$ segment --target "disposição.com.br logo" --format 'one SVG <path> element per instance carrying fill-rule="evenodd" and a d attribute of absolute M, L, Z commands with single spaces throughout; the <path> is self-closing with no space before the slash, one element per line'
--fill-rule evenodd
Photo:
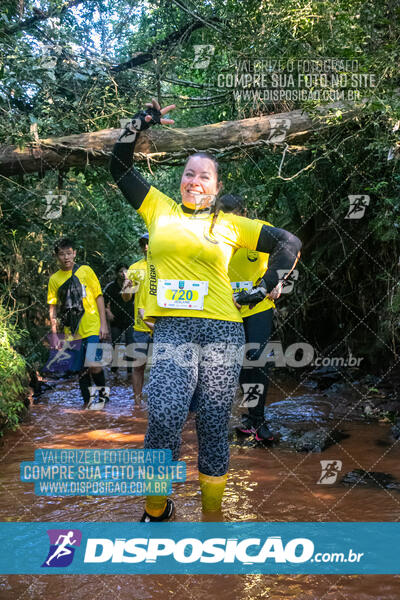
<path fill-rule="evenodd" d="M 46 568 L 53 567 L 57 568 L 70 566 L 74 558 L 75 548 L 80 546 L 82 539 L 82 532 L 77 529 L 51 529 L 46 531 L 49 537 L 50 547 L 46 558 L 44 562 L 41 566 Z"/>

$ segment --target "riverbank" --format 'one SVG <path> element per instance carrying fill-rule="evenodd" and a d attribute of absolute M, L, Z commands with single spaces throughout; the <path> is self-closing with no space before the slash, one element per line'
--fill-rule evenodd
<path fill-rule="evenodd" d="M 297 452 L 279 445 L 270 448 L 252 444 L 250 440 L 232 441 L 230 469 L 221 519 L 232 522 L 247 521 L 395 521 L 398 517 L 400 491 L 379 488 L 368 489 L 360 485 L 345 486 L 340 482 L 343 474 L 358 469 L 389 472 L 400 481 L 400 444 L 392 443 L 389 423 L 343 420 L 340 425 L 346 437 L 320 454 L 309 452 Z M 83 411 L 77 383 L 73 379 L 53 382 L 54 387 L 45 391 L 32 405 L 30 411 L 19 430 L 7 433 L 0 455 L 2 463 L 0 509 L 4 521 L 77 522 L 137 522 L 142 514 L 143 497 L 47 497 L 34 495 L 33 484 L 20 482 L 20 462 L 32 460 L 37 448 L 139 448 L 143 446 L 147 415 L 145 403 L 136 406 L 124 373 L 120 378 L 109 377 L 112 398 L 104 411 Z M 5 600 L 27 597 L 31 600 L 54 597 L 67 593 L 69 600 L 79 600 L 111 593 L 119 600 L 160 599 L 179 593 L 180 600 L 216 600 L 229 589 L 237 600 L 335 600 L 341 598 L 397 600 L 400 576 L 325 576 L 249 575 L 91 576 L 79 575 L 25 576 L 0 576 L 0 597 Z M 176 520 L 189 523 L 203 520 L 196 462 L 197 448 L 194 418 L 190 416 L 184 430 L 181 457 L 187 464 L 187 482 L 173 485 L 177 510 Z M 270 406 L 279 404 L 289 397 L 314 396 L 308 387 L 294 388 L 289 381 L 277 381 L 269 393 Z M 334 484 L 321 485 L 321 458 L 341 466 Z M 232 432 L 238 420 L 241 409 L 236 405 L 231 424 Z M 333 426 L 339 421 L 332 419 L 329 423 Z"/>
<path fill-rule="evenodd" d="M 11 315 L 7 313 L 3 306 L 0 303 L 0 417 L 0 438 L 8 430 L 13 430 L 17 428 L 19 423 L 27 413 L 27 408 L 30 404 L 26 400 L 29 389 L 28 385 L 29 379 L 27 366 L 23 357 L 14 349 L 14 345 L 18 342 L 20 335 L 10 321 Z"/>

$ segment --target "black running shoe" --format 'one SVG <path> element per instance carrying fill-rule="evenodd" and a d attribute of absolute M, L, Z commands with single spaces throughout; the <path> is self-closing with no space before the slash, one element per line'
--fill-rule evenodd
<path fill-rule="evenodd" d="M 249 414 L 245 413 L 241 416 L 242 421 L 242 425 L 236 428 L 236 430 L 239 434 L 246 435 L 253 435 L 253 421 Z"/>
<path fill-rule="evenodd" d="M 265 442 L 272 443 L 275 439 L 273 434 L 269 429 L 266 423 L 264 422 L 260 424 L 260 425 L 252 427 L 252 432 L 257 442 Z"/>
<path fill-rule="evenodd" d="M 164 512 L 160 516 L 156 517 L 149 515 L 145 510 L 139 522 L 158 522 L 170 520 L 173 516 L 175 511 L 175 506 L 173 500 L 167 498 L 167 503 Z"/>

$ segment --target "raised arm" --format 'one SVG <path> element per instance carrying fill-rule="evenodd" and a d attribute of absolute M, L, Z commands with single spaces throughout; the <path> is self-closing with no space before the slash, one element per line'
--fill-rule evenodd
<path fill-rule="evenodd" d="M 161 110 L 157 101 L 153 99 L 152 103 L 147 105 L 147 110 L 138 112 L 126 127 L 113 149 L 110 165 L 110 171 L 115 181 L 127 200 L 135 209 L 139 209 L 151 186 L 133 166 L 133 157 L 135 145 L 140 132 L 147 129 L 153 124 L 172 124 L 174 120 L 162 118 L 168 111 L 173 109 L 176 105 L 171 105 Z"/>

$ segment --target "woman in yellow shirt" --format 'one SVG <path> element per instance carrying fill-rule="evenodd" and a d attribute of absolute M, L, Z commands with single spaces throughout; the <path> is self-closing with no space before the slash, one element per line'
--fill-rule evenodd
<path fill-rule="evenodd" d="M 189 157 L 184 169 L 180 189 L 183 204 L 177 203 L 149 184 L 133 167 L 133 153 L 137 136 L 152 124 L 169 124 L 174 122 L 163 116 L 175 106 L 162 109 L 155 100 L 145 110 L 136 114 L 114 147 L 110 168 L 114 178 L 125 197 L 144 219 L 150 238 L 147 260 L 149 291 L 146 301 L 145 316 L 155 318 L 153 360 L 148 386 L 149 418 L 145 441 L 145 448 L 171 449 L 173 460 L 178 460 L 182 431 L 192 398 L 197 400 L 196 424 L 199 450 L 198 463 L 203 511 L 220 510 L 229 464 L 228 423 L 241 367 L 244 335 L 241 315 L 232 298 L 232 291 L 228 275 L 228 265 L 235 250 L 242 247 L 270 253 L 269 269 L 259 285 L 248 292 L 245 302 L 257 303 L 273 290 L 279 281 L 277 269 L 292 269 L 297 259 L 301 245 L 297 237 L 283 230 L 263 225 L 259 222 L 214 210 L 216 197 L 222 186 L 218 173 L 218 164 L 214 157 L 205 153 L 197 153 Z M 148 496 L 142 521 L 162 521 L 172 517 L 175 504 L 164 496 Z"/>

